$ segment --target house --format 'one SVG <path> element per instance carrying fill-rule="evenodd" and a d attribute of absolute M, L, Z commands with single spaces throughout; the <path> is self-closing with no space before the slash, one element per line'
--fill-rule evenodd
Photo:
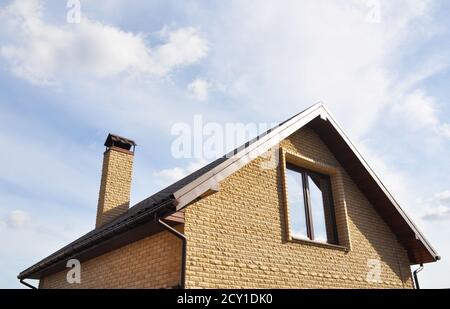
<path fill-rule="evenodd" d="M 95 229 L 17 275 L 21 282 L 28 278 L 40 280 L 39 288 L 337 288 L 413 288 L 413 280 L 410 265 L 439 261 L 439 256 L 370 168 L 327 110 L 322 104 L 316 104 L 245 144 L 231 153 L 216 160 L 130 208 L 129 203 L 131 176 L 135 142 L 110 134 L 106 141 L 96 223 Z M 81 283 L 67 282 L 67 262 L 70 258 L 81 261 Z M 274 153 L 278 159 L 272 168 L 266 166 L 269 151 Z"/>

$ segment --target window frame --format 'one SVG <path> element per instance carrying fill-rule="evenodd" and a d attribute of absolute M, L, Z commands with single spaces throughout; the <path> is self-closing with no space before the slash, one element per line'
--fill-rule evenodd
<path fill-rule="evenodd" d="M 299 173 L 302 178 L 303 202 L 303 210 L 305 214 L 307 235 L 307 239 L 293 236 L 292 231 L 288 231 L 293 239 L 296 239 L 332 245 L 339 245 L 335 211 L 333 200 L 333 196 L 331 182 L 331 177 L 328 175 L 316 172 L 299 166 L 287 161 L 285 166 L 286 170 L 290 170 Z M 322 205 L 324 213 L 325 224 L 327 239 L 325 242 L 316 240 L 314 236 L 314 224 L 310 191 L 308 175 L 315 176 L 326 181 L 327 185 L 327 192 L 322 192 Z M 287 207 L 290 207 L 288 196 L 287 197 Z M 329 214 L 329 218 L 327 220 L 327 210 Z M 291 229 L 291 223 L 289 223 L 289 229 Z"/>

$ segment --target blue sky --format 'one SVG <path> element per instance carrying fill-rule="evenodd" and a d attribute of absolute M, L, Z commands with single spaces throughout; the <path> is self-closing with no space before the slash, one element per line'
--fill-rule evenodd
<path fill-rule="evenodd" d="M 420 276 L 423 287 L 450 287 L 450 244 L 448 240 L 450 217 L 450 101 L 450 26 L 448 1 L 365 1 L 170 1 L 81 0 L 82 19 L 79 24 L 68 24 L 66 1 L 1 1 L 0 6 L 0 187 L 0 287 L 20 287 L 15 275 L 21 270 L 93 228 L 94 224 L 104 138 L 110 131 L 135 139 L 138 143 L 133 179 L 132 204 L 141 200 L 202 163 L 198 159 L 182 160 L 171 157 L 171 126 L 178 122 L 192 123 L 194 114 L 200 114 L 207 122 L 278 122 L 319 101 L 325 103 L 389 189 L 443 257 L 439 263 L 427 264 Z"/>

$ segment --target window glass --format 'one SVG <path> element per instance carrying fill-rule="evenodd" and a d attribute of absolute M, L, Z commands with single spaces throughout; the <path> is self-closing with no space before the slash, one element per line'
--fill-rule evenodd
<path fill-rule="evenodd" d="M 337 233 L 335 224 L 334 212 L 332 203 L 330 179 L 328 176 L 302 169 L 287 163 L 286 175 L 290 226 L 290 232 L 293 238 L 308 238 L 315 241 L 337 244 Z"/>
<path fill-rule="evenodd" d="M 327 242 L 327 230 L 325 214 L 324 199 L 324 194 L 327 194 L 327 189 L 326 187 L 327 183 L 324 178 L 319 176 L 310 174 L 308 172 L 308 180 L 309 190 L 311 205 L 310 204 L 311 210 L 312 218 L 314 234 L 314 240 L 323 242 Z"/>
<path fill-rule="evenodd" d="M 286 169 L 287 185 L 288 192 L 289 212 L 290 225 L 291 229 L 291 233 L 294 238 L 307 238 L 307 226 L 305 213 L 304 194 L 303 188 L 302 173 L 288 168 Z"/>

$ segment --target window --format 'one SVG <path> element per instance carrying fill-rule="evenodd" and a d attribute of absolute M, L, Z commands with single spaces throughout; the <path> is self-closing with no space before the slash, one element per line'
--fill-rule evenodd
<path fill-rule="evenodd" d="M 298 167 L 288 163 L 286 171 L 286 179 L 288 186 L 288 198 L 290 214 L 290 220 L 291 234 L 293 238 L 302 239 L 308 239 L 320 242 L 324 242 L 333 244 L 337 244 L 337 236 L 336 227 L 332 202 L 330 178 L 328 176 L 302 169 Z"/>

